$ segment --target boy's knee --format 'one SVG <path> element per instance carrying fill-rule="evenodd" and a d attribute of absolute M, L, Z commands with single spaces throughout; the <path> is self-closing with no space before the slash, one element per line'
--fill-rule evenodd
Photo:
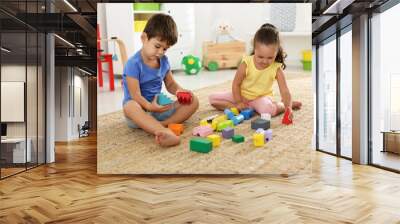
<path fill-rule="evenodd" d="M 129 113 L 129 111 L 139 109 L 141 109 L 141 106 L 136 102 L 132 100 L 128 101 L 123 107 L 123 110 L 125 114 Z"/>
<path fill-rule="evenodd" d="M 192 98 L 193 96 L 192 101 L 192 103 L 191 103 L 196 110 L 198 109 L 199 105 L 199 101 L 197 96 L 193 95 Z"/>

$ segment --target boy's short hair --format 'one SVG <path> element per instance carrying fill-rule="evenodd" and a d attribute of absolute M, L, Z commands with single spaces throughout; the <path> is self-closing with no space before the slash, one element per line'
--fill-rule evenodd
<path fill-rule="evenodd" d="M 177 38 L 178 34 L 176 24 L 172 18 L 171 16 L 164 14 L 154 14 L 148 21 L 145 27 L 143 32 L 147 33 L 147 38 L 150 39 L 154 37 L 158 38 L 162 41 L 166 41 L 167 45 L 171 46 L 173 45 L 177 42 Z"/>

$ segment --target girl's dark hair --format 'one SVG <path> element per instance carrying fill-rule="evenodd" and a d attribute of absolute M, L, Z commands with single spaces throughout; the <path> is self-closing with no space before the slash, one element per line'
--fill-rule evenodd
<path fill-rule="evenodd" d="M 259 28 L 254 37 L 253 44 L 253 48 L 252 55 L 254 54 L 255 44 L 259 43 L 267 45 L 272 44 L 276 44 L 278 47 L 278 52 L 275 61 L 282 63 L 282 68 L 284 69 L 286 68 L 285 59 L 287 55 L 286 54 L 283 50 L 280 44 L 280 40 L 279 33 L 278 29 L 273 25 L 269 23 L 265 23 Z"/>
<path fill-rule="evenodd" d="M 170 46 L 174 45 L 177 41 L 178 34 L 176 24 L 172 18 L 171 16 L 164 14 L 159 13 L 152 16 L 148 21 L 145 27 L 143 32 L 147 33 L 147 38 L 150 39 L 154 37 L 159 39 L 160 37 L 161 41 L 166 41 L 169 46 Z"/>

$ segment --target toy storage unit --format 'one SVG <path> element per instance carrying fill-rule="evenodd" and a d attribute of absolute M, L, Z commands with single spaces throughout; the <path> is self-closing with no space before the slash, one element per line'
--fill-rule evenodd
<path fill-rule="evenodd" d="M 210 70 L 215 70 L 214 68 L 210 68 L 211 65 L 216 62 L 218 65 L 218 69 L 231 68 L 237 68 L 241 61 L 243 56 L 246 54 L 246 47 L 245 42 L 238 41 L 234 41 L 222 43 L 217 43 L 209 41 L 203 43 L 203 65 Z"/>

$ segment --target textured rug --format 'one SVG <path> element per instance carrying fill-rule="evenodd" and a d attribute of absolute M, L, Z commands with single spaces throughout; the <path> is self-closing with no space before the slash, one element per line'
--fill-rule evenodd
<path fill-rule="evenodd" d="M 223 113 L 213 109 L 208 103 L 208 95 L 216 91 L 227 90 L 231 89 L 231 82 L 228 82 L 194 91 L 200 102 L 199 110 L 188 120 L 184 124 L 185 130 L 181 138 L 181 145 L 169 148 L 163 148 L 155 144 L 154 137 L 141 130 L 134 130 L 127 127 L 122 111 L 99 116 L 98 121 L 97 169 L 99 174 L 290 174 L 311 172 L 311 159 L 313 124 L 313 101 L 311 73 L 298 73 L 294 74 L 287 74 L 288 85 L 291 91 L 293 99 L 302 101 L 303 105 L 302 109 L 294 112 L 294 124 L 288 126 L 281 124 L 282 115 L 272 118 L 271 125 L 273 132 L 273 139 L 262 147 L 257 148 L 253 146 L 252 135 L 255 131 L 250 128 L 250 119 L 235 127 L 235 134 L 245 135 L 245 143 L 235 143 L 230 140 L 223 139 L 220 147 L 213 149 L 208 155 L 189 151 L 189 141 L 192 137 L 191 133 L 193 128 L 199 125 L 199 121 L 207 116 Z M 275 83 L 276 100 L 280 100 L 278 87 Z"/>

